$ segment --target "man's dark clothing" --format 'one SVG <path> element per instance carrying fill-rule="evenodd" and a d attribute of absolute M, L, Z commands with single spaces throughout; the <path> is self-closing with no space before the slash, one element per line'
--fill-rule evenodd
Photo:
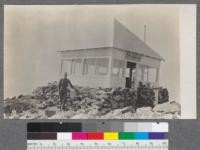
<path fill-rule="evenodd" d="M 69 79 L 67 79 L 63 78 L 65 79 L 61 79 L 59 83 L 59 92 L 63 93 L 61 92 L 67 92 L 68 91 L 69 93 L 68 85 L 69 85 L 73 88 L 74 88 Z"/>
<path fill-rule="evenodd" d="M 69 84 L 72 88 L 74 88 L 70 81 L 70 80 L 63 78 L 65 79 L 62 79 L 60 80 L 58 88 L 59 88 L 59 93 L 60 99 L 61 107 L 65 107 L 65 102 L 66 104 L 67 100 L 69 100 L 70 96 L 70 91 L 68 87 Z"/>

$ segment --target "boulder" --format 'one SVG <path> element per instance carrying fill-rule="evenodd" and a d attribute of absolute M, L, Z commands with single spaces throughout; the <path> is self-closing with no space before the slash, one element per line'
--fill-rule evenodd
<path fill-rule="evenodd" d="M 58 108 L 56 107 L 51 107 L 45 110 L 45 116 L 47 117 L 51 117 L 56 114 L 56 113 L 58 110 Z"/>
<path fill-rule="evenodd" d="M 150 107 L 140 107 L 142 108 L 137 108 L 136 113 L 144 114 L 148 113 L 152 113 L 152 108 Z"/>
<path fill-rule="evenodd" d="M 107 113 L 105 117 L 108 118 L 109 118 L 109 117 L 113 119 L 113 118 L 117 118 L 122 115 L 128 112 L 130 112 L 134 111 L 133 107 L 129 106 L 127 107 L 125 107 L 121 109 L 116 109 L 112 111 L 111 111 L 108 113 Z"/>
<path fill-rule="evenodd" d="M 121 108 L 122 114 L 129 112 L 135 113 L 133 112 L 135 112 L 135 108 L 131 107 L 133 106 L 130 106 L 126 107 L 122 109 Z"/>
<path fill-rule="evenodd" d="M 167 89 L 165 88 L 159 88 L 158 97 L 158 103 L 161 104 L 169 101 L 169 93 Z"/>
<path fill-rule="evenodd" d="M 38 109 L 46 109 L 47 107 L 46 103 L 44 102 L 40 104 L 38 104 L 36 105 Z"/>
<path fill-rule="evenodd" d="M 169 102 L 161 104 L 156 105 L 153 109 L 153 111 L 158 112 L 167 113 L 171 113 L 175 114 L 176 112 L 180 112 L 181 109 L 179 104 L 173 101 L 174 102 Z"/>

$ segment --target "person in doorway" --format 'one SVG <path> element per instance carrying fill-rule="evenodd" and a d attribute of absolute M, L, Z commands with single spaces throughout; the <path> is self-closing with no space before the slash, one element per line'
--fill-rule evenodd
<path fill-rule="evenodd" d="M 70 91 L 69 86 L 77 92 L 79 91 L 73 86 L 71 82 L 67 77 L 67 72 L 66 74 L 65 72 L 64 77 L 63 79 L 60 79 L 58 87 L 59 91 L 60 103 L 60 109 L 62 110 L 66 110 L 65 106 L 66 104 L 66 102 L 69 106 L 71 102 L 70 99 Z"/>

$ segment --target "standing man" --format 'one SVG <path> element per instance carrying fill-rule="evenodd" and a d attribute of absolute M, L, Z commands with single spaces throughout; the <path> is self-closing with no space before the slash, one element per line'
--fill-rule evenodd
<path fill-rule="evenodd" d="M 65 110 L 65 105 L 67 101 L 67 103 L 70 102 L 70 89 L 67 87 L 69 86 L 75 90 L 77 93 L 78 91 L 78 90 L 74 88 L 74 87 L 70 81 L 67 77 L 67 72 L 66 74 L 65 72 L 64 77 L 63 79 L 60 79 L 58 88 L 59 90 L 60 104 L 60 108 L 61 110 Z"/>

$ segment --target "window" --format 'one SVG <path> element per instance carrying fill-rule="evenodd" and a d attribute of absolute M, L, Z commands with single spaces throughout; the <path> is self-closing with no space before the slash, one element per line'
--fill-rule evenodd
<path fill-rule="evenodd" d="M 136 76 L 136 69 L 135 67 L 132 71 L 132 79 L 135 80 Z"/>
<path fill-rule="evenodd" d="M 96 74 L 99 75 L 107 75 L 108 73 L 108 66 L 109 62 L 108 58 L 97 58 L 96 61 Z"/>
<path fill-rule="evenodd" d="M 149 68 L 149 82 L 155 82 L 156 80 L 156 76 L 157 72 L 156 74 L 156 68 Z"/>
<path fill-rule="evenodd" d="M 151 67 L 140 64 L 138 68 L 137 77 L 137 78 L 139 81 L 148 82 L 155 82 L 156 80 L 156 68 Z"/>
<path fill-rule="evenodd" d="M 66 73 L 71 74 L 71 68 L 72 60 L 64 60 L 62 64 L 62 73 L 68 72 Z"/>
<path fill-rule="evenodd" d="M 126 68 L 126 77 L 129 78 L 130 76 L 130 68 Z"/>
<path fill-rule="evenodd" d="M 72 74 L 77 75 L 82 75 L 82 59 L 73 59 L 72 62 Z"/>
<path fill-rule="evenodd" d="M 113 63 L 112 71 L 112 75 L 122 77 L 124 76 L 124 69 L 125 61 L 114 59 L 113 58 L 113 62 L 112 65 Z"/>
<path fill-rule="evenodd" d="M 109 60 L 108 58 L 88 58 L 84 60 L 84 75 L 106 75 L 108 74 L 108 70 Z"/>
<path fill-rule="evenodd" d="M 139 68 L 140 72 L 139 70 L 140 73 L 139 77 L 140 75 L 140 80 L 146 82 L 148 82 L 148 66 L 141 64 L 140 63 Z"/>
<path fill-rule="evenodd" d="M 144 73 L 143 76 L 143 80 L 146 82 L 148 82 L 148 67 L 145 66 L 143 69 L 144 69 L 143 72 Z"/>
<path fill-rule="evenodd" d="M 138 80 L 141 81 L 148 82 L 148 66 L 141 64 L 140 64 L 138 68 Z"/>
<path fill-rule="evenodd" d="M 95 59 L 93 58 L 88 58 L 84 60 L 84 75 L 94 75 L 95 73 Z"/>

